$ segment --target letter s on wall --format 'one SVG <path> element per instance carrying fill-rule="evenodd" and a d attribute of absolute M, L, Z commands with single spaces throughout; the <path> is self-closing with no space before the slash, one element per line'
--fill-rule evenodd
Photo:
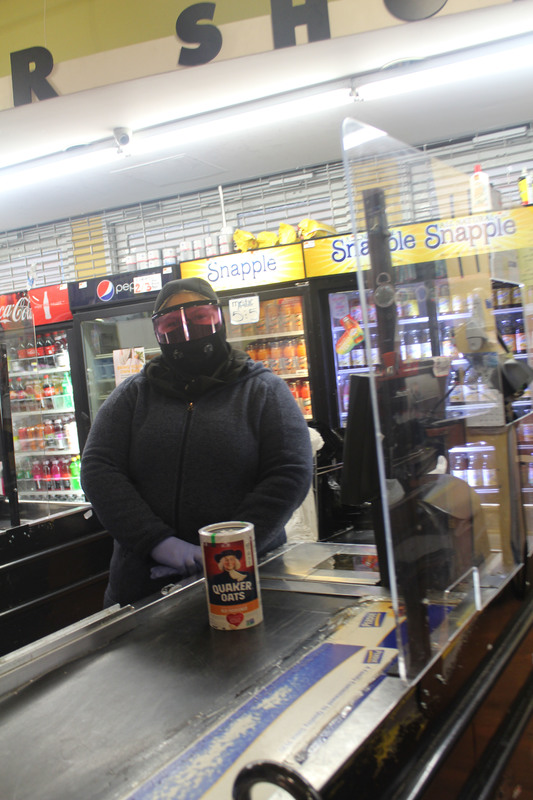
<path fill-rule="evenodd" d="M 197 48 L 181 48 L 178 64 L 184 66 L 194 66 L 207 63 L 214 59 L 222 49 L 222 34 L 216 26 L 205 24 L 197 24 L 202 20 L 213 20 L 216 7 L 215 2 L 203 2 L 191 5 L 182 11 L 176 20 L 176 33 L 182 41 L 192 44 L 199 44 Z"/>

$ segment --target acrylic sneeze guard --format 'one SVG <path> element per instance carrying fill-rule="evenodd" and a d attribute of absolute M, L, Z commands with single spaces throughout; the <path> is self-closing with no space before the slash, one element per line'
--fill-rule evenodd
<path fill-rule="evenodd" d="M 506 233 L 516 232 L 529 208 L 471 213 L 470 176 L 390 137 L 382 131 L 347 118 L 342 131 L 343 155 L 354 237 L 353 256 L 357 277 L 366 368 L 352 370 L 351 380 L 368 388 L 373 419 L 361 420 L 361 414 L 348 414 L 347 436 L 351 425 L 373 426 L 377 456 L 367 464 L 365 503 L 372 507 L 382 584 L 389 587 L 397 624 L 400 676 L 413 682 L 501 586 L 517 574 L 523 560 L 525 539 L 523 507 L 519 500 L 516 428 L 528 419 L 531 406 L 527 382 L 510 395 L 501 375 L 509 361 L 527 366 L 529 355 L 508 353 L 499 328 L 494 299 L 500 286 L 516 299 L 512 309 L 523 309 L 515 250 L 506 250 Z"/>

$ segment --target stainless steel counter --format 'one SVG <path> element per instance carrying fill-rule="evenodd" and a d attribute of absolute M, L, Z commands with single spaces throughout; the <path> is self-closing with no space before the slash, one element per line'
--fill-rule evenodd
<path fill-rule="evenodd" d="M 404 691 L 398 678 L 384 676 L 395 651 L 390 645 L 382 662 L 364 659 L 365 647 L 341 636 L 361 615 L 374 614 L 376 599 L 270 590 L 263 590 L 264 624 L 244 631 L 219 632 L 209 628 L 203 581 L 197 581 L 144 605 L 109 610 L 0 660 L 0 767 L 2 800 L 109 800 L 113 798 L 231 798 L 231 784 L 239 768 L 256 755 L 291 762 L 319 787 L 353 747 L 357 737 L 364 738 Z M 350 729 L 345 751 L 334 740 L 343 724 Z M 366 717 L 361 704 L 364 699 L 370 709 Z M 375 680 L 374 691 L 368 695 L 368 684 Z M 360 705 L 358 721 L 351 712 Z"/>

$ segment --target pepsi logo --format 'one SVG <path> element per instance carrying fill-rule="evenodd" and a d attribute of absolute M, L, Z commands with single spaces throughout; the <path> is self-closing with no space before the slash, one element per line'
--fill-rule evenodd
<path fill-rule="evenodd" d="M 96 290 L 98 298 L 102 301 L 108 301 L 112 299 L 114 295 L 115 291 L 114 285 L 111 281 L 107 280 L 101 280 L 98 285 Z"/>

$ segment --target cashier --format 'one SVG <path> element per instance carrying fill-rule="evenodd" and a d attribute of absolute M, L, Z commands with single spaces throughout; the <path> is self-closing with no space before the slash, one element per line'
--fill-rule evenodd
<path fill-rule="evenodd" d="M 307 425 L 286 383 L 262 364 L 255 362 L 227 342 L 224 318 L 216 295 L 208 282 L 196 278 L 171 281 L 164 286 L 156 300 L 152 321 L 161 353 L 148 362 L 140 373 L 127 378 L 111 393 L 96 416 L 82 455 L 81 478 L 83 489 L 100 520 L 115 540 L 104 606 L 131 603 L 154 593 L 170 581 L 201 573 L 202 564 L 198 530 L 205 525 L 234 519 L 253 522 L 259 556 L 285 543 L 285 524 L 307 495 L 312 475 L 312 456 Z"/>

